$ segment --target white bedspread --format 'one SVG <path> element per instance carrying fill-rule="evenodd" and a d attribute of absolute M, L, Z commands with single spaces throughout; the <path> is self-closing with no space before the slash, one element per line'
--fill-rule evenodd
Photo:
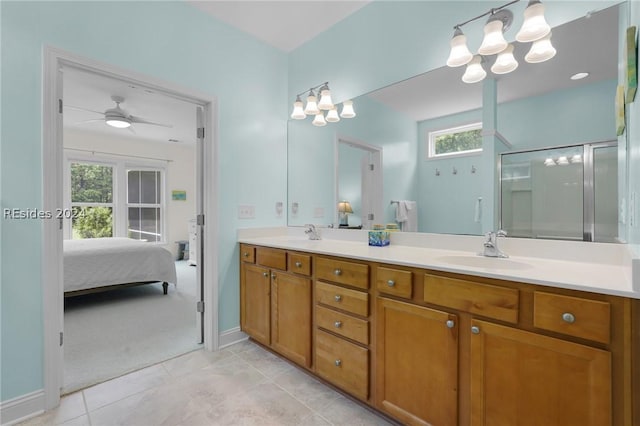
<path fill-rule="evenodd" d="M 66 292 L 118 284 L 152 281 L 162 281 L 176 284 L 176 272 L 174 260 L 171 252 L 163 247 L 154 244 L 127 238 L 96 238 L 94 239 L 72 240 L 64 240 L 64 291 Z"/>

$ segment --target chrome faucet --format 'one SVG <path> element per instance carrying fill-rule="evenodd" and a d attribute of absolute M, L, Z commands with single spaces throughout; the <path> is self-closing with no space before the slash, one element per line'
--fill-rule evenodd
<path fill-rule="evenodd" d="M 507 233 L 503 230 L 499 230 L 495 232 L 492 231 L 485 234 L 486 239 L 484 243 L 484 249 L 481 255 L 488 257 L 508 258 L 508 255 L 502 252 L 498 247 L 498 237 L 506 237 Z"/>
<path fill-rule="evenodd" d="M 306 224 L 305 227 L 307 228 L 304 233 L 308 235 L 310 240 L 321 240 L 321 237 L 319 232 L 315 226 L 316 225 L 310 224 Z"/>

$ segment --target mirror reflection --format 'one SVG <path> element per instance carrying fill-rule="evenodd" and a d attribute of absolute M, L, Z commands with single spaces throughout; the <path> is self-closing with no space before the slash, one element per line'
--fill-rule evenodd
<path fill-rule="evenodd" d="M 348 225 L 368 229 L 374 224 L 397 223 L 399 201 L 416 202 L 418 232 L 465 234 L 477 235 L 500 226 L 500 216 L 497 166 L 500 152 L 516 152 L 615 140 L 615 92 L 617 84 L 618 40 L 618 5 L 553 28 L 553 43 L 558 53 L 552 60 L 539 64 L 528 64 L 523 59 L 528 46 L 515 42 L 514 56 L 521 62 L 518 69 L 508 75 L 488 75 L 495 79 L 496 93 L 493 105 L 487 105 L 486 87 L 488 78 L 482 83 L 466 84 L 460 80 L 464 69 L 443 67 L 356 98 L 352 101 L 358 117 L 318 128 L 307 122 L 290 120 L 288 124 L 288 226 L 299 226 L 309 223 L 338 227 L 341 217 L 337 204 L 344 200 L 350 202 L 353 212 L 347 215 Z M 495 128 L 479 130 L 482 150 L 466 149 L 475 142 L 469 140 L 455 141 L 458 130 L 483 121 L 483 108 L 496 108 Z M 366 184 L 364 153 L 356 154 L 363 146 L 380 153 L 381 165 L 378 177 Z M 584 239 L 584 224 L 575 216 L 569 234 L 551 235 L 547 231 L 528 234 L 539 238 L 552 237 Z M 580 72 L 590 73 L 586 78 L 574 80 L 569 77 Z M 486 188 L 496 186 L 493 200 L 486 196 Z M 367 203 L 363 195 L 368 184 L 367 193 L 374 194 Z M 496 58 L 488 57 L 487 70 Z M 497 145 L 487 149 L 494 139 Z"/>

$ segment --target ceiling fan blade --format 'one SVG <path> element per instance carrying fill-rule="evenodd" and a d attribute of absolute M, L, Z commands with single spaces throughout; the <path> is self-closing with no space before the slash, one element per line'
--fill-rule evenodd
<path fill-rule="evenodd" d="M 68 105 L 64 105 L 65 108 L 74 109 L 74 110 L 85 111 L 94 113 L 102 115 L 105 115 L 104 112 L 98 111 L 93 110 L 79 107 Z"/>
<path fill-rule="evenodd" d="M 139 117 L 133 116 L 129 116 L 129 120 L 130 119 L 132 123 L 137 123 L 153 125 L 165 127 L 169 128 L 173 128 L 173 125 L 164 124 L 160 123 L 152 122 Z"/>
<path fill-rule="evenodd" d="M 132 133 L 132 134 L 137 135 L 136 131 L 135 130 L 132 125 L 126 128 Z"/>
<path fill-rule="evenodd" d="M 102 119 L 93 119 L 81 121 L 76 123 L 77 124 L 82 124 L 94 122 L 104 122 L 104 119 L 100 118 Z"/>

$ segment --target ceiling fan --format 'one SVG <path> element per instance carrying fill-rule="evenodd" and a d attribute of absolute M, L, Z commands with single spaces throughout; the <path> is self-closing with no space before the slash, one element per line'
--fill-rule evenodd
<path fill-rule="evenodd" d="M 81 123 L 103 121 L 108 125 L 115 128 L 129 128 L 129 130 L 133 132 L 131 125 L 135 123 L 146 124 L 170 128 L 174 127 L 171 125 L 154 122 L 135 116 L 129 114 L 123 109 L 119 105 L 125 101 L 124 97 L 112 95 L 110 99 L 117 104 L 114 108 L 107 109 L 106 111 L 102 112 L 84 108 L 66 105 L 68 108 L 77 110 L 86 111 L 98 114 L 104 115 L 104 119 L 93 119 L 84 121 Z"/>

